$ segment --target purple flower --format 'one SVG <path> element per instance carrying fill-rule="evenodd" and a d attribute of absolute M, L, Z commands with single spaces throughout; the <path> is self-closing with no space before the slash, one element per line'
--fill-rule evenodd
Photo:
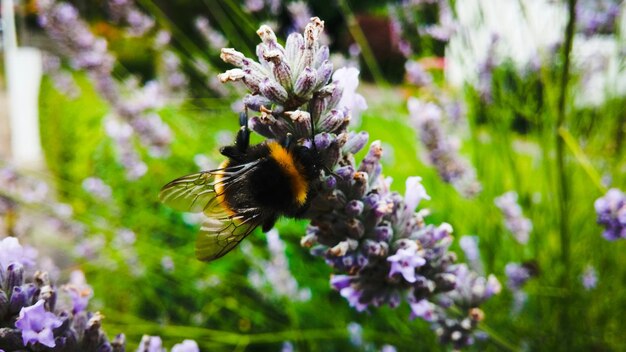
<path fill-rule="evenodd" d="M 71 273 L 70 282 L 62 287 L 69 294 L 72 301 L 73 307 L 72 311 L 74 315 L 75 314 L 85 311 L 86 308 L 90 299 L 93 295 L 93 290 L 87 283 L 83 272 L 76 270 Z"/>
<path fill-rule="evenodd" d="M 182 343 L 174 345 L 171 350 L 171 352 L 200 352 L 199 347 L 197 343 L 193 340 L 184 340 Z"/>
<path fill-rule="evenodd" d="M 586 290 L 590 290 L 595 288 L 597 286 L 598 278 L 597 273 L 594 267 L 590 265 L 588 265 L 582 275 L 581 280 L 583 285 Z"/>
<path fill-rule="evenodd" d="M 93 195 L 93 196 L 102 200 L 107 200 L 111 198 L 112 192 L 111 187 L 104 183 L 102 179 L 95 177 L 89 177 L 84 179 L 82 183 L 82 188 L 86 191 Z"/>
<path fill-rule="evenodd" d="M 594 205 L 597 215 L 597 222 L 605 227 L 605 231 L 603 233 L 603 237 L 608 240 L 611 241 L 622 238 L 626 238 L 626 195 L 618 189 L 614 188 L 608 191 L 605 196 L 600 198 L 595 201 Z"/>
<path fill-rule="evenodd" d="M 390 277 L 397 273 L 401 273 L 405 280 L 413 284 L 416 280 L 415 269 L 424 265 L 426 261 L 423 257 L 418 254 L 417 246 L 412 246 L 408 248 L 400 248 L 395 255 L 388 257 L 387 261 L 391 262 L 391 269 L 388 276 Z"/>
<path fill-rule="evenodd" d="M 510 290 L 514 291 L 518 291 L 532 276 L 530 270 L 526 267 L 517 263 L 508 263 L 505 267 L 505 273 L 507 277 L 507 286 Z"/>
<path fill-rule="evenodd" d="M 21 246 L 17 238 L 13 237 L 6 237 L 0 241 L 0 270 L 6 270 L 10 263 L 19 263 L 25 266 L 32 266 L 34 262 L 37 252 Z"/>
<path fill-rule="evenodd" d="M 426 321 L 431 321 L 434 319 L 435 311 L 435 307 L 432 303 L 425 299 L 415 302 L 410 302 L 411 312 L 411 319 L 418 317 L 423 319 Z"/>
<path fill-rule="evenodd" d="M 52 313 L 45 310 L 44 305 L 45 301 L 41 299 L 31 306 L 22 308 L 15 325 L 21 332 L 24 345 L 39 343 L 50 348 L 55 346 L 55 342 L 53 333 L 53 329 L 60 327 L 63 322 Z"/>
<path fill-rule="evenodd" d="M 360 72 L 355 68 L 341 68 L 336 70 L 332 77 L 333 83 L 343 90 L 342 96 L 337 105 L 336 109 L 348 109 L 355 124 L 357 124 L 361 113 L 363 111 L 368 107 L 364 97 L 356 92 L 359 82 L 358 77 Z"/>
<path fill-rule="evenodd" d="M 428 86 L 432 84 L 433 80 L 432 76 L 429 74 L 419 62 L 410 60 L 405 63 L 406 80 L 410 83 L 420 87 Z"/>
<path fill-rule="evenodd" d="M 430 200 L 431 199 L 423 185 L 421 183 L 422 178 L 417 176 L 413 177 L 408 177 L 406 181 L 406 187 L 404 200 L 408 210 L 413 212 L 417 207 L 422 199 Z"/>

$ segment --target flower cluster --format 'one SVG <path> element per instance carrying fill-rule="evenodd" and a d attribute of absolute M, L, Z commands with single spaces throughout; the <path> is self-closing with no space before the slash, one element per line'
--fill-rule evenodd
<path fill-rule="evenodd" d="M 481 189 L 481 185 L 476 178 L 476 172 L 467 160 L 462 157 L 458 154 L 458 147 L 448 138 L 443 125 L 443 112 L 441 108 L 434 103 L 421 101 L 416 98 L 410 98 L 408 102 L 408 107 L 410 114 L 410 121 L 418 131 L 420 139 L 427 153 L 427 161 L 435 166 L 441 178 L 446 182 L 451 184 L 463 195 L 467 197 L 472 197 L 479 193 Z"/>
<path fill-rule="evenodd" d="M 113 20 L 116 22 L 124 22 L 129 25 L 128 32 L 128 36 L 140 37 L 146 34 L 149 30 L 153 28 L 155 24 L 154 20 L 139 10 L 135 5 L 133 0 L 109 0 L 107 4 Z"/>
<path fill-rule="evenodd" d="M 608 191 L 604 196 L 596 200 L 594 204 L 595 210 L 597 214 L 597 222 L 605 227 L 603 234 L 604 238 L 610 241 L 622 238 L 626 238 L 626 195 L 618 189 L 614 188 Z"/>
<path fill-rule="evenodd" d="M 504 216 L 505 227 L 511 232 L 518 243 L 525 244 L 528 242 L 530 233 L 532 230 L 532 223 L 529 219 L 524 217 L 523 215 L 521 206 L 517 203 L 518 195 L 515 191 L 510 191 L 494 199 L 494 203 L 500 210 Z"/>
<path fill-rule="evenodd" d="M 5 237 L 0 242 L 0 350 L 9 351 L 82 351 L 123 352 L 125 348 L 125 334 L 119 334 L 111 342 L 102 330 L 103 315 L 98 312 L 92 313 L 86 309 L 93 292 L 86 283 L 84 275 L 79 271 L 73 272 L 69 283 L 62 286 L 60 290 L 54 285 L 47 272 L 35 270 L 34 261 L 30 254 L 15 237 Z M 198 346 L 194 341 L 186 340 L 182 343 L 173 347 L 171 352 L 199 352 Z M 162 352 L 161 348 L 145 350 Z"/>
<path fill-rule="evenodd" d="M 93 35 L 85 22 L 80 19 L 78 12 L 73 6 L 67 3 L 57 3 L 53 0 L 40 0 L 38 4 L 39 10 L 39 21 L 48 35 L 58 46 L 64 56 L 69 59 L 73 68 L 86 71 L 100 95 L 111 105 L 114 115 L 107 119 L 107 133 L 116 143 L 120 161 L 127 171 L 129 179 L 134 179 L 143 175 L 147 169 L 134 147 L 133 136 L 138 135 L 140 140 L 155 157 L 167 154 L 172 135 L 168 126 L 164 124 L 159 115 L 153 111 L 163 103 L 161 92 L 162 88 L 155 84 L 149 83 L 134 95 L 150 96 L 150 99 L 138 99 L 134 96 L 129 98 L 124 95 L 112 73 L 115 59 L 107 50 L 107 41 Z M 128 1 L 111 1 L 127 10 Z M 131 16 L 136 10 L 126 12 Z"/>
<path fill-rule="evenodd" d="M 359 311 L 386 305 L 397 307 L 405 297 L 414 307 L 413 314 L 424 318 L 436 295 L 453 291 L 457 285 L 457 275 L 465 275 L 461 268 L 454 265 L 457 256 L 448 250 L 452 240 L 452 227 L 445 223 L 439 226 L 427 225 L 424 221 L 425 211 L 415 212 L 421 199 L 429 199 L 419 177 L 408 178 L 405 196 L 390 191 L 391 180 L 383 177 L 380 161 L 383 153 L 380 141 L 373 142 L 364 158 L 358 166 L 352 156 L 367 145 L 368 135 L 364 132 L 356 133 L 346 131 L 351 117 L 349 104 L 341 105 L 343 87 L 348 85 L 335 81 L 330 82 L 333 66 L 328 60 L 328 48 L 319 42 L 324 22 L 313 17 L 302 35 L 296 32 L 289 36 L 285 47 L 278 43 L 274 32 L 264 25 L 257 31 L 263 42 L 257 46 L 258 63 L 231 49 L 223 49 L 221 58 L 238 67 L 220 75 L 221 81 L 241 81 L 252 93 L 244 98 L 245 106 L 261 115 L 251 117 L 249 123 L 254 131 L 267 138 L 283 140 L 290 132 L 301 145 L 314 146 L 326 171 L 321 173 L 315 195 L 305 216 L 312 221 L 300 243 L 311 250 L 312 254 L 323 258 L 337 272 L 331 279 L 331 285 Z M 470 285 L 469 291 L 460 291 L 448 300 L 476 306 L 498 290 L 492 288 L 482 290 L 490 294 L 480 294 L 472 285 L 487 285 L 486 281 L 461 277 Z"/>

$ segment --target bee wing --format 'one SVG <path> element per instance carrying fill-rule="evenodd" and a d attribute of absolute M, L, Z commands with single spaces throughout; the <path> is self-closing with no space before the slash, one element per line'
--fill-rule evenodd
<path fill-rule="evenodd" d="M 192 174 L 181 177 L 170 182 L 163 187 L 159 194 L 160 201 L 169 206 L 177 210 L 188 212 L 203 212 L 209 216 L 213 216 L 213 212 L 220 210 L 220 201 L 216 189 L 221 189 L 223 192 L 248 172 L 258 165 L 259 161 L 254 161 L 249 163 Z"/>
<path fill-rule="evenodd" d="M 236 187 L 237 181 L 244 177 L 259 164 L 258 160 L 244 164 L 191 174 L 172 181 L 163 187 L 159 194 L 160 201 L 177 210 L 189 212 L 203 212 L 207 217 L 203 223 L 196 242 L 196 257 L 203 261 L 211 261 L 223 256 L 235 247 L 260 224 L 264 221 L 260 208 L 238 209 L 236 213 L 221 205 L 224 199 L 221 195 L 231 187 Z"/>
<path fill-rule="evenodd" d="M 251 209 L 243 213 L 232 215 L 213 216 L 206 219 L 201 228 L 201 231 L 196 241 L 196 256 L 199 260 L 206 261 L 211 261 L 220 258 L 234 248 L 262 222 L 261 212 L 257 209 Z"/>

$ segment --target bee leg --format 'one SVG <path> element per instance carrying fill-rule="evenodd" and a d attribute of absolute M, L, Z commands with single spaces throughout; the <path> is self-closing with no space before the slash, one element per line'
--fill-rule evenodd
<path fill-rule="evenodd" d="M 236 147 L 240 152 L 245 154 L 249 146 L 250 136 L 250 132 L 248 128 L 248 118 L 247 113 L 243 112 L 240 114 L 239 121 L 241 126 L 237 134 L 235 144 Z"/>
<path fill-rule="evenodd" d="M 291 133 L 287 133 L 287 134 L 283 142 L 283 146 L 285 149 L 289 149 L 292 144 L 294 140 L 293 141 L 293 136 Z"/>
<path fill-rule="evenodd" d="M 277 219 L 277 217 L 275 216 L 271 216 L 264 221 L 262 225 L 262 230 L 263 232 L 267 232 L 273 228 Z"/>

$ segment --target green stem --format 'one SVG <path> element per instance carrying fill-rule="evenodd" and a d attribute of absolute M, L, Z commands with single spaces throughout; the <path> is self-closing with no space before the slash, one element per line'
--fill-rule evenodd
<path fill-rule="evenodd" d="M 583 168 L 600 192 L 604 194 L 607 190 L 603 184 L 602 186 L 601 178 L 599 174 L 595 169 L 589 159 L 569 131 L 569 130 L 564 127 L 559 127 L 558 132 L 560 136 L 573 154 L 581 166 Z"/>
<path fill-rule="evenodd" d="M 567 174 L 565 168 L 565 141 L 560 135 L 559 131 L 565 128 L 566 120 L 566 111 L 567 89 L 569 81 L 570 69 L 570 55 L 573 43 L 576 17 L 575 8 L 577 0 L 568 0 L 568 7 L 569 17 L 565 32 L 565 41 L 562 54 L 563 58 L 563 68 L 561 78 L 557 109 L 557 122 L 554 136 L 556 144 L 557 170 L 557 177 L 559 184 L 558 190 L 559 196 L 559 222 L 561 249 L 561 260 L 563 267 L 562 286 L 569 291 L 570 283 L 569 271 L 570 267 L 570 249 L 569 216 L 568 211 L 570 194 L 569 194 Z M 563 301 L 564 306 L 560 309 L 560 329 L 569 333 L 570 329 L 569 300 L 567 296 Z M 565 339 L 565 349 L 570 350 L 567 345 L 571 343 L 570 339 Z"/>
<path fill-rule="evenodd" d="M 479 329 L 487 333 L 492 341 L 502 348 L 509 351 L 520 351 L 519 347 L 515 346 L 504 338 L 499 335 L 493 330 L 489 327 L 483 323 L 479 323 L 478 328 Z"/>
<path fill-rule="evenodd" d="M 339 0 L 338 3 L 343 16 L 346 20 L 348 27 L 348 29 L 354 39 L 360 47 L 363 58 L 373 77 L 376 84 L 386 86 L 387 84 L 386 80 L 381 72 L 376 60 L 366 38 L 353 13 L 351 10 L 347 0 Z"/>

